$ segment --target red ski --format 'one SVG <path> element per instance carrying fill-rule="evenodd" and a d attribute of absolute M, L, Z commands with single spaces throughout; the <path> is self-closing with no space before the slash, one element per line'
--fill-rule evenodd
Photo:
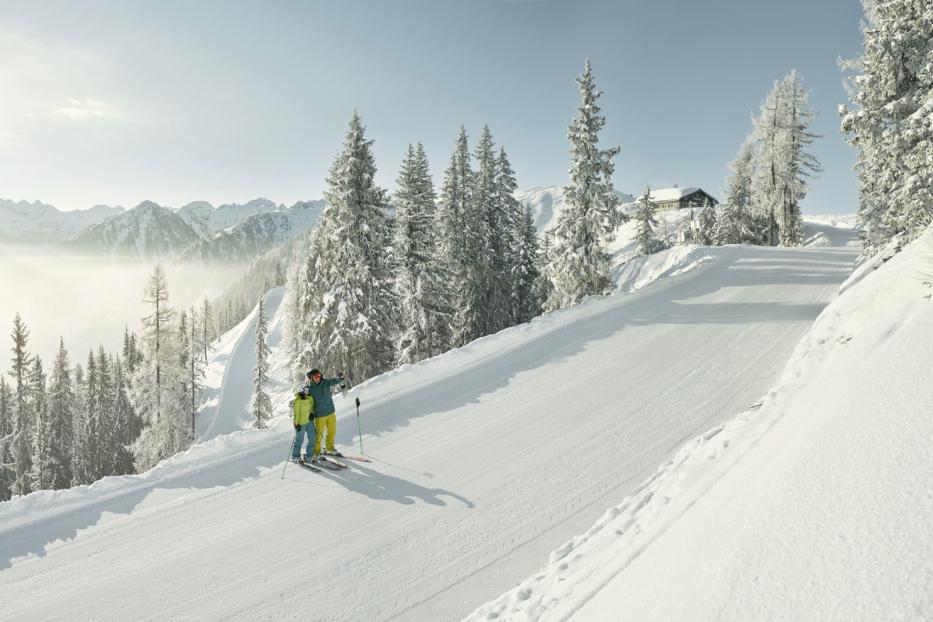
<path fill-rule="evenodd" d="M 313 463 L 317 466 L 327 468 L 327 469 L 337 471 L 347 469 L 350 467 L 335 460 L 323 456 Z"/>

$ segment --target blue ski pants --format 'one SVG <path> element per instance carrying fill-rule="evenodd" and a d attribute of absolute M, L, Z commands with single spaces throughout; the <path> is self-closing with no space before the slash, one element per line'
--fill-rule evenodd
<path fill-rule="evenodd" d="M 311 421 L 298 427 L 296 431 L 295 438 L 292 449 L 292 458 L 297 460 L 300 456 L 301 449 L 305 436 L 307 439 L 306 454 L 310 457 L 315 440 L 316 435 L 314 425 Z"/>

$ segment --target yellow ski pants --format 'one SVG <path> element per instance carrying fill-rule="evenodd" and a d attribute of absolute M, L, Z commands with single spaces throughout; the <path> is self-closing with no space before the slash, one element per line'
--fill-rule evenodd
<path fill-rule="evenodd" d="M 313 419 L 316 435 L 315 433 L 314 454 L 319 454 L 321 450 L 321 443 L 322 437 L 326 434 L 326 449 L 329 451 L 335 451 L 334 442 L 336 427 L 336 416 L 334 412 L 329 415 L 322 417 L 317 417 Z"/>

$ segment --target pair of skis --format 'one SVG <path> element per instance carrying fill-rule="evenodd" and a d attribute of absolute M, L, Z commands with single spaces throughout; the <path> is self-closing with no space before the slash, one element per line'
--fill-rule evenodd
<path fill-rule="evenodd" d="M 321 456 L 317 461 L 312 463 L 310 460 L 300 460 L 296 461 L 299 465 L 312 471 L 320 473 L 325 469 L 335 471 L 340 471 L 349 468 L 349 465 L 342 463 L 327 456 Z M 365 456 L 349 455 L 343 455 L 338 457 L 360 462 L 371 462 L 371 460 Z"/>

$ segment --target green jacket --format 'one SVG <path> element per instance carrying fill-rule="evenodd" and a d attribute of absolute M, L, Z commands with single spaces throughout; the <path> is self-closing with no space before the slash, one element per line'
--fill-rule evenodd
<path fill-rule="evenodd" d="M 312 417 L 315 409 L 315 400 L 312 396 L 302 397 L 302 393 L 296 393 L 294 403 L 294 412 L 293 421 L 294 425 L 306 425 Z"/>
<path fill-rule="evenodd" d="M 315 418 L 328 416 L 335 413 L 335 408 L 331 394 L 331 387 L 340 384 L 344 381 L 338 378 L 328 379 L 321 378 L 320 383 L 316 384 L 312 381 L 306 385 L 317 406 L 314 411 L 313 415 Z"/>

